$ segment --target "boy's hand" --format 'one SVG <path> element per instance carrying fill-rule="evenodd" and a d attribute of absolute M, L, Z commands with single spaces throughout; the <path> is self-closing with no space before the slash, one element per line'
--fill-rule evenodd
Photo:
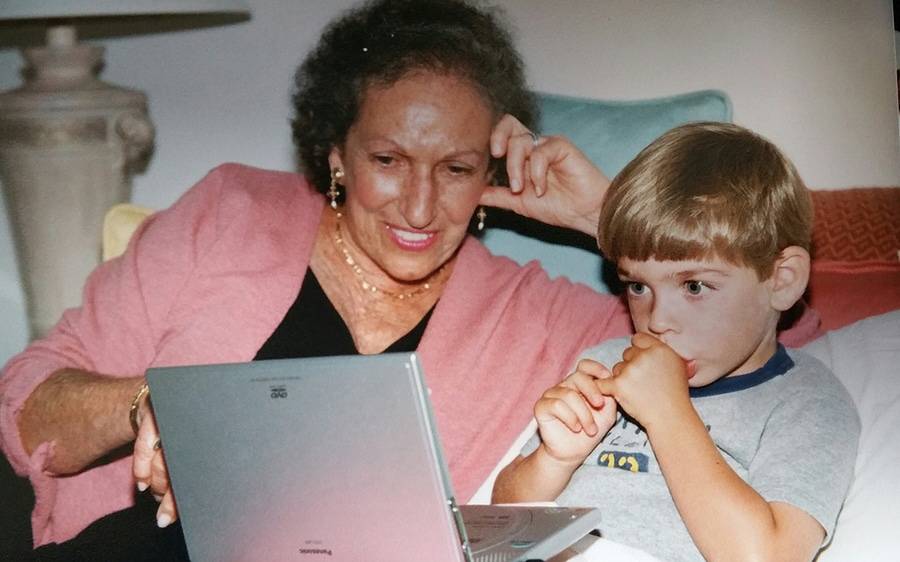
<path fill-rule="evenodd" d="M 597 384 L 598 380 L 612 376 L 608 369 L 598 362 L 582 358 L 576 367 L 576 371 L 559 384 L 547 390 L 535 405 L 534 414 L 538 424 L 544 451 L 554 460 L 567 465 L 579 465 L 596 446 L 614 423 L 616 418 L 616 405 L 613 399 L 603 394 Z"/>
<path fill-rule="evenodd" d="M 604 394 L 611 396 L 617 401 L 621 408 L 648 430 L 655 423 L 669 423 L 683 412 L 690 411 L 693 407 L 690 401 L 687 371 L 687 367 L 683 359 L 670 347 L 660 340 L 650 334 L 639 333 L 632 336 L 632 345 L 624 351 L 622 361 L 613 366 L 612 377 L 597 381 L 597 385 Z"/>

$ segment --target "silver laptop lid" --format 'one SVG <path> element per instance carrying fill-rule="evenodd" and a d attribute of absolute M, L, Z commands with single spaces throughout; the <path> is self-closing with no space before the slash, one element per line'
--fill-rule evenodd
<path fill-rule="evenodd" d="M 194 562 L 241 560 L 463 560 L 459 537 L 446 501 L 452 496 L 435 438 L 418 363 L 414 354 L 379 355 L 261 361 L 254 363 L 150 369 L 147 376 L 190 557 Z"/>

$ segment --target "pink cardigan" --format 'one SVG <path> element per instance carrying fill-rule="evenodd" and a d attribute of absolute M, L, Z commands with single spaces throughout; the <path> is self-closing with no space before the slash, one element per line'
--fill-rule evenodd
<path fill-rule="evenodd" d="M 135 490 L 129 456 L 72 476 L 54 477 L 43 471 L 53 446 L 43 443 L 30 458 L 23 452 L 15 418 L 34 387 L 63 366 L 122 376 L 138 376 L 152 366 L 250 361 L 294 301 L 307 268 L 324 201 L 300 176 L 231 164 L 218 167 L 167 210 L 154 215 L 140 227 L 124 256 L 99 266 L 87 280 L 81 308 L 68 310 L 50 334 L 10 360 L 0 381 L 0 443 L 17 473 L 30 477 L 37 498 L 32 520 L 35 545 L 68 540 L 100 516 L 133 505 Z M 529 419 L 535 398 L 570 369 L 579 351 L 602 340 L 630 332 L 630 321 L 620 300 L 561 279 L 551 281 L 535 262 L 521 267 L 510 260 L 490 255 L 477 240 L 465 240 L 454 272 L 427 327 L 419 347 L 440 432 L 458 498 L 470 498 Z"/>

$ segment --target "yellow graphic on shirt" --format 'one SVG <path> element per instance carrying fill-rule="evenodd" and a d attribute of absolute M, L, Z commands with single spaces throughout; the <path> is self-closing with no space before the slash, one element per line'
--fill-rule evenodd
<path fill-rule="evenodd" d="M 598 458 L 598 464 L 610 468 L 616 468 L 633 472 L 647 472 L 648 466 L 648 455 L 641 453 L 630 453 L 619 451 L 602 451 Z"/>

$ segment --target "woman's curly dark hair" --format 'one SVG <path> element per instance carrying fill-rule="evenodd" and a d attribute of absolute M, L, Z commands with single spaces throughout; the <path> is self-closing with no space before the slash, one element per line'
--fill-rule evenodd
<path fill-rule="evenodd" d="M 464 0 L 374 0 L 349 11 L 326 28 L 314 50 L 309 54 L 296 72 L 293 98 L 294 112 L 292 123 L 293 138 L 304 172 L 315 187 L 324 194 L 330 183 L 330 170 L 327 157 L 334 146 L 342 146 L 349 129 L 356 120 L 365 89 L 372 85 L 390 85 L 416 69 L 457 75 L 468 79 L 481 90 L 497 118 L 507 113 L 514 115 L 527 127 L 533 128 L 537 118 L 537 109 L 533 95 L 526 87 L 522 62 L 496 9 L 481 9 Z M 495 179 L 505 183 L 505 168 L 492 161 Z"/>

